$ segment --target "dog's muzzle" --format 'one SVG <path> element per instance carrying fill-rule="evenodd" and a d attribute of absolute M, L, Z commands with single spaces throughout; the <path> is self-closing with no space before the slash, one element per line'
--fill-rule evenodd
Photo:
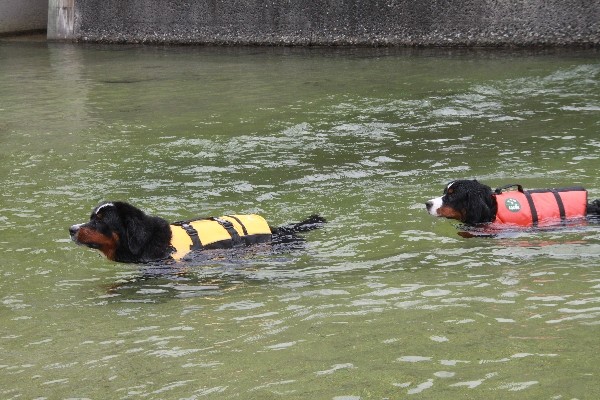
<path fill-rule="evenodd" d="M 430 200 L 425 203 L 426 208 L 429 214 L 433 216 L 438 216 L 438 209 L 442 206 L 443 202 L 442 201 L 442 197 L 438 197 Z"/>
<path fill-rule="evenodd" d="M 72 240 L 75 242 L 77 242 L 77 235 L 82 224 L 75 224 L 77 225 L 72 225 L 69 229 L 69 231 L 71 239 Z"/>

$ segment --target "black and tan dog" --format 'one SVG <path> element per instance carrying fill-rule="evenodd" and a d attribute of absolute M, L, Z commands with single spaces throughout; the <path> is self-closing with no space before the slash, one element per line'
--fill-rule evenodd
<path fill-rule="evenodd" d="M 574 187 L 554 189 L 523 190 L 521 185 L 508 185 L 492 191 L 490 187 L 475 180 L 456 180 L 447 184 L 441 197 L 431 199 L 425 203 L 427 211 L 434 216 L 455 219 L 470 225 L 486 223 L 493 223 L 497 226 L 502 225 L 527 227 L 548 226 L 572 220 L 583 219 L 588 216 L 597 218 L 600 214 L 600 200 L 587 203 L 587 191 L 581 187 Z M 513 187 L 518 190 L 506 190 Z"/>
<path fill-rule="evenodd" d="M 284 243 L 301 240 L 296 233 L 309 231 L 320 227 L 326 222 L 324 218 L 314 215 L 301 222 L 273 229 L 261 216 L 255 214 L 241 215 L 230 215 L 214 218 L 206 218 L 177 222 L 170 224 L 162 218 L 147 215 L 141 210 L 125 202 L 103 202 L 92 211 L 89 222 L 71 226 L 69 230 L 71 239 L 78 244 L 97 249 L 112 261 L 134 263 L 167 260 L 179 260 L 191 252 L 204 250 L 230 248 L 261 243 Z"/>

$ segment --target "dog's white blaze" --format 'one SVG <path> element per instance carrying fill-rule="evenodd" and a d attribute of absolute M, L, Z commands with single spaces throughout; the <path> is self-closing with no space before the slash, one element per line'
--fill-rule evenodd
<path fill-rule="evenodd" d="M 98 214 L 102 209 L 106 207 L 111 207 L 115 205 L 112 203 L 107 203 L 105 204 L 104 204 L 100 206 L 96 209 L 95 214 Z"/>
<path fill-rule="evenodd" d="M 432 206 L 428 208 L 429 215 L 438 216 L 437 210 L 443 205 L 442 197 L 438 197 L 432 199 L 427 202 L 432 204 Z"/>
<path fill-rule="evenodd" d="M 438 210 L 442 207 L 443 203 L 442 197 L 433 198 L 428 201 L 428 204 L 432 204 L 430 205 L 432 206 L 427 208 L 429 214 L 435 216 L 439 216 L 438 214 Z M 446 187 L 445 192 L 447 192 L 455 182 L 456 181 L 451 181 Z"/>

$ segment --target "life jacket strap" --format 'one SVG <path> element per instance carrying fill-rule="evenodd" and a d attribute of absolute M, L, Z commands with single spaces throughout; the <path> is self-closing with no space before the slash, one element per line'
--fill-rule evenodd
<path fill-rule="evenodd" d="M 243 240 L 242 239 L 236 230 L 231 222 L 217 217 L 213 217 L 212 219 L 217 222 L 228 232 L 231 237 L 233 247 L 238 247 L 244 244 Z M 243 228 L 243 223 L 242 226 Z"/>
<path fill-rule="evenodd" d="M 538 214 L 532 197 L 530 192 L 528 191 L 524 191 L 523 193 L 525 196 L 529 205 L 532 219 L 532 224 L 535 228 L 538 224 Z"/>
<path fill-rule="evenodd" d="M 553 189 L 551 191 L 555 198 L 559 211 L 561 221 L 565 222 L 566 218 L 566 214 L 564 204 L 561 197 L 558 192 L 557 190 Z"/>
<path fill-rule="evenodd" d="M 199 238 L 199 235 L 196 229 L 188 223 L 186 222 L 181 222 L 180 225 L 186 232 L 189 236 L 192 241 L 192 245 L 190 245 L 190 250 L 201 250 L 203 246 L 202 245 Z"/>
<path fill-rule="evenodd" d="M 248 235 L 248 232 L 246 227 L 239 218 L 233 215 L 228 215 L 226 216 L 233 219 L 242 227 L 243 233 L 245 236 Z"/>

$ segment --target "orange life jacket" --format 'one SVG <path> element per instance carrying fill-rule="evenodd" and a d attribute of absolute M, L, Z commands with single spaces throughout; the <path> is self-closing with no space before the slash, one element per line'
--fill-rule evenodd
<path fill-rule="evenodd" d="M 522 226 L 531 226 L 548 225 L 569 219 L 586 217 L 587 209 L 587 191 L 581 187 L 577 187 L 553 189 L 532 190 L 524 191 L 520 185 L 516 185 L 519 190 L 503 192 L 502 190 L 514 185 L 510 185 L 497 189 L 494 195 L 497 205 L 497 212 L 494 223 L 511 224 Z"/>

